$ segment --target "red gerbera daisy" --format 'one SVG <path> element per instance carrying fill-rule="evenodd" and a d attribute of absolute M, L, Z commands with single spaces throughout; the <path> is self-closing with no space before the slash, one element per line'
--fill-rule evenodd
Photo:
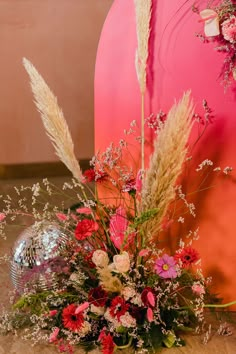
<path fill-rule="evenodd" d="M 176 261 L 180 260 L 183 266 L 183 267 L 187 267 L 196 262 L 200 259 L 200 257 L 197 251 L 194 249 L 190 247 L 185 247 L 187 248 L 183 248 L 181 252 L 176 254 L 174 258 L 175 258 Z"/>
<path fill-rule="evenodd" d="M 77 308 L 78 307 L 74 304 L 71 304 L 67 306 L 67 307 L 63 309 L 62 314 L 62 319 L 64 327 L 74 332 L 79 331 L 83 325 L 84 321 L 84 319 L 83 312 L 79 312 L 77 315 L 75 312 Z"/>
<path fill-rule="evenodd" d="M 119 296 L 117 296 L 111 301 L 110 312 L 110 313 L 112 317 L 116 317 L 119 321 L 122 315 L 124 315 L 129 308 L 129 304 L 127 304 L 123 298 Z"/>
<path fill-rule="evenodd" d="M 105 332 L 102 332 L 99 337 L 100 341 L 101 341 L 102 351 L 103 354 L 113 354 L 115 346 L 115 343 L 113 342 L 113 338 L 109 332 L 108 336 Z"/>

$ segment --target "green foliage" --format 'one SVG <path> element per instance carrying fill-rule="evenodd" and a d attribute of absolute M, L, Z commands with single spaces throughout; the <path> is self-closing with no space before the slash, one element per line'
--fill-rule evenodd
<path fill-rule="evenodd" d="M 147 347 L 149 351 L 149 352 L 154 353 L 163 346 L 162 345 L 162 344 L 165 337 L 162 332 L 159 326 L 152 323 L 149 330 L 142 333 L 141 335 L 144 341 L 146 349 Z"/>
<path fill-rule="evenodd" d="M 55 300 L 58 298 L 65 300 L 66 303 L 72 303 L 78 301 L 79 298 L 78 295 L 74 295 L 70 293 L 66 293 L 54 294 L 55 293 L 48 291 L 44 291 L 46 292 L 39 292 L 41 293 L 23 295 L 13 306 L 13 309 L 19 309 L 25 311 L 30 311 L 32 315 L 33 314 L 39 315 L 41 314 L 49 311 L 48 305 L 49 305 L 48 297 L 51 296 L 51 298 Z"/>
<path fill-rule="evenodd" d="M 136 229 L 141 225 L 145 223 L 147 221 L 155 217 L 157 214 L 159 210 L 158 208 L 154 208 L 144 212 L 138 217 L 135 218 L 133 224 L 130 225 L 130 227 Z"/>

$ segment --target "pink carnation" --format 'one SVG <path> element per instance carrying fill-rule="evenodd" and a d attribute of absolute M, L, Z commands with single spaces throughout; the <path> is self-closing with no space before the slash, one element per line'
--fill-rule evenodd
<path fill-rule="evenodd" d="M 231 16 L 229 19 L 225 20 L 222 24 L 222 34 L 225 40 L 229 41 L 231 43 L 235 43 L 236 39 L 236 18 L 235 16 Z"/>

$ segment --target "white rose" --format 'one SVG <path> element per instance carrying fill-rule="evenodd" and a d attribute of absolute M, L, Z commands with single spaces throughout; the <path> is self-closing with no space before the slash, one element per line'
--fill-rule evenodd
<path fill-rule="evenodd" d="M 119 255 L 115 255 L 113 258 L 113 262 L 115 266 L 115 270 L 120 273 L 124 273 L 128 271 L 130 268 L 130 263 L 129 254 L 127 252 L 123 252 L 123 253 Z"/>
<path fill-rule="evenodd" d="M 109 260 L 108 256 L 106 252 L 102 250 L 97 250 L 95 251 L 94 252 L 92 258 L 93 263 L 98 267 L 99 267 L 103 268 L 107 266 L 109 262 Z"/>

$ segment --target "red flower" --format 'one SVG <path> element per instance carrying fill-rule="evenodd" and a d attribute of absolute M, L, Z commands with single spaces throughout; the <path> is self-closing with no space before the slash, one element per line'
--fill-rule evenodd
<path fill-rule="evenodd" d="M 152 288 L 150 287 L 146 287 L 142 292 L 141 297 L 142 303 L 143 301 L 144 306 L 150 307 L 154 307 L 155 305 L 156 296 L 155 295 Z"/>
<path fill-rule="evenodd" d="M 194 263 L 200 259 L 200 257 L 197 251 L 194 249 L 190 247 L 183 248 L 181 252 L 176 254 L 174 257 L 176 261 L 180 260 L 183 266 L 183 267 L 187 267 Z"/>
<path fill-rule="evenodd" d="M 126 313 L 126 312 L 129 308 L 129 304 L 127 304 L 123 298 L 119 296 L 117 296 L 111 301 L 110 312 L 110 313 L 112 317 L 117 317 L 119 321 L 120 319 L 120 317 Z"/>
<path fill-rule="evenodd" d="M 131 179 L 127 181 L 126 182 L 122 187 L 121 191 L 124 192 L 135 192 L 136 190 L 136 181 L 135 179 Z"/>
<path fill-rule="evenodd" d="M 100 286 L 90 290 L 88 296 L 88 301 L 94 305 L 98 307 L 103 307 L 107 301 L 108 297 L 108 295 L 106 291 L 101 288 L 103 287 Z"/>
<path fill-rule="evenodd" d="M 105 354 L 113 354 L 115 346 L 115 343 L 113 342 L 113 338 L 110 333 L 108 335 L 103 332 L 102 334 L 101 332 L 100 338 L 102 349 L 102 353 Z"/>
<path fill-rule="evenodd" d="M 78 241 L 83 240 L 92 235 L 93 232 L 97 231 L 99 227 L 97 222 L 96 222 L 93 220 L 88 219 L 84 219 L 80 221 L 79 221 L 76 227 L 75 232 L 75 236 Z"/>
<path fill-rule="evenodd" d="M 95 181 L 95 170 L 93 169 L 89 169 L 83 172 L 85 173 L 83 174 L 85 178 L 86 182 L 91 182 Z"/>
<path fill-rule="evenodd" d="M 77 305 L 73 304 L 69 304 L 66 308 L 63 309 L 62 314 L 62 319 L 64 327 L 67 328 L 72 331 L 75 332 L 79 331 L 83 325 L 84 321 L 84 319 L 83 312 L 79 312 L 77 315 L 75 312 L 77 308 Z"/>
<path fill-rule="evenodd" d="M 106 179 L 108 175 L 104 172 L 100 170 L 96 171 L 93 169 L 89 169 L 84 172 L 85 183 L 86 182 L 101 182 Z"/>

